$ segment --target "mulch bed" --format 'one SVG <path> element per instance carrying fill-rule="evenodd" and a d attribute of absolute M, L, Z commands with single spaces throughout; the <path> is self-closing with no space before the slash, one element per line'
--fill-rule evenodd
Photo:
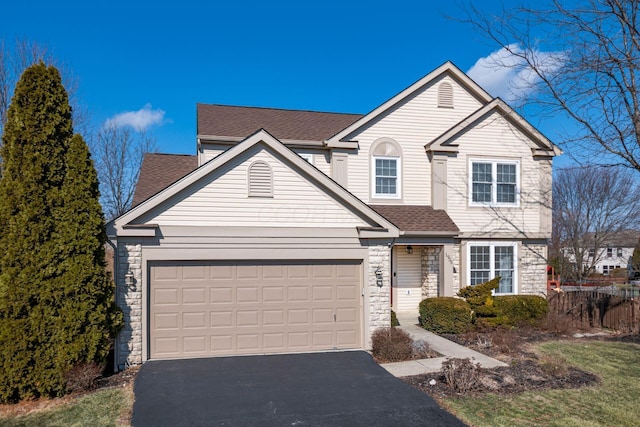
<path fill-rule="evenodd" d="M 573 332 L 524 327 L 511 329 L 503 328 L 452 335 L 443 335 L 445 338 L 507 363 L 507 367 L 488 369 L 477 367 L 477 377 L 472 386 L 466 387 L 465 391 L 456 390 L 453 386 L 448 384 L 443 372 L 402 378 L 405 382 L 436 398 L 458 397 L 489 392 L 502 395 L 517 394 L 532 390 L 562 389 L 575 388 L 597 384 L 600 380 L 596 375 L 566 364 L 561 358 L 554 359 L 536 354 L 533 350 L 533 344 L 554 340 L 601 340 L 640 343 L 640 335 L 620 335 L 607 331 L 590 331 L 579 338 L 573 338 Z"/>

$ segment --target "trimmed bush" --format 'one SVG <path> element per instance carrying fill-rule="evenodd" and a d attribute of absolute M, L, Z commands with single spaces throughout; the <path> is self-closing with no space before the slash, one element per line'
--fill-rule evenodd
<path fill-rule="evenodd" d="M 507 295 L 503 296 L 494 296 L 494 304 L 496 309 L 503 320 L 505 325 L 516 326 L 527 324 L 534 324 L 545 318 L 549 310 L 547 301 L 544 297 L 535 295 Z"/>
<path fill-rule="evenodd" d="M 497 316 L 497 312 L 494 306 L 494 301 L 492 292 L 499 287 L 500 278 L 499 276 L 482 284 L 462 288 L 457 295 L 467 301 L 475 315 L 479 317 L 493 317 Z"/>
<path fill-rule="evenodd" d="M 398 328 L 392 327 L 390 328 L 380 328 L 374 331 L 372 335 L 372 354 L 377 360 L 384 363 L 389 362 L 394 362 L 408 360 L 412 359 L 413 349 L 413 339 L 404 331 Z"/>
<path fill-rule="evenodd" d="M 419 306 L 420 318 L 420 322 L 423 328 L 436 333 L 462 333 L 470 330 L 472 317 L 470 305 L 465 301 L 461 299 L 453 297 L 438 297 L 436 298 L 428 298 L 422 301 Z"/>

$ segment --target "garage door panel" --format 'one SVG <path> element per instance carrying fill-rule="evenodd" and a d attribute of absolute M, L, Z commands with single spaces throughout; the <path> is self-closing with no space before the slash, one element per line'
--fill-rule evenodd
<path fill-rule="evenodd" d="M 240 287 L 242 288 L 237 288 L 236 293 L 236 302 L 240 304 L 243 303 L 254 303 L 254 304 L 259 302 L 259 287 Z"/>
<path fill-rule="evenodd" d="M 233 288 L 229 286 L 230 287 L 214 287 L 210 288 L 210 302 L 213 304 L 218 304 L 233 303 Z"/>
<path fill-rule="evenodd" d="M 186 337 L 183 338 L 183 353 L 192 355 L 195 354 L 201 355 L 207 353 L 207 336 L 202 336 Z"/>
<path fill-rule="evenodd" d="M 288 264 L 267 263 L 224 265 L 213 262 L 151 267 L 150 318 L 150 358 L 200 357 L 210 355 L 224 355 L 326 350 L 345 348 L 361 348 L 362 306 L 360 293 L 362 264 L 359 260 L 343 262 L 303 262 Z"/>
<path fill-rule="evenodd" d="M 208 271 L 209 269 L 208 281 L 212 282 L 225 281 L 233 281 L 234 275 L 235 270 L 233 266 L 229 265 L 216 265 L 212 266 L 209 266 Z"/>
<path fill-rule="evenodd" d="M 182 327 L 186 329 L 203 329 L 207 327 L 206 319 L 207 317 L 207 311 L 202 311 L 200 312 L 191 312 L 183 313 L 182 322 Z"/>
<path fill-rule="evenodd" d="M 206 290 L 203 286 L 198 288 L 182 288 L 182 304 L 206 304 L 207 299 L 206 296 Z"/>
<path fill-rule="evenodd" d="M 328 285 L 318 285 L 313 287 L 313 302 L 324 301 L 332 301 L 334 297 L 333 294 L 334 286 Z"/>
<path fill-rule="evenodd" d="M 178 330 L 179 326 L 178 317 L 178 313 L 156 313 L 154 317 L 155 317 L 156 330 Z"/>
<path fill-rule="evenodd" d="M 236 275 L 236 279 L 239 281 L 254 280 L 258 280 L 258 265 L 239 265 L 236 269 L 237 274 Z"/>
<path fill-rule="evenodd" d="M 341 330 L 337 331 L 337 341 L 339 346 L 347 346 L 345 347 L 354 346 L 358 346 L 358 338 L 356 333 L 351 329 L 348 330 Z"/>
<path fill-rule="evenodd" d="M 263 303 L 281 303 L 285 302 L 285 288 L 281 286 L 274 287 L 272 286 L 266 286 L 262 288 Z"/>
<path fill-rule="evenodd" d="M 233 312 L 229 311 L 211 311 L 210 314 L 210 324 L 211 328 L 230 327 L 234 325 L 233 316 Z"/>
<path fill-rule="evenodd" d="M 178 297 L 178 293 L 179 295 L 178 289 L 174 288 L 169 288 L 165 289 L 153 289 L 154 303 L 156 305 L 177 305 L 179 302 Z"/>
<path fill-rule="evenodd" d="M 310 301 L 310 292 L 309 287 L 305 286 L 292 286 L 287 288 L 288 294 L 288 302 L 306 302 Z"/>
<path fill-rule="evenodd" d="M 242 352 L 242 351 L 249 352 L 256 352 L 260 350 L 260 338 L 259 334 L 255 333 L 251 333 L 247 334 L 238 333 L 236 337 L 237 341 L 237 349 Z"/>
<path fill-rule="evenodd" d="M 184 266 L 181 273 L 182 273 L 181 277 L 182 281 L 203 281 L 207 278 L 206 271 L 206 266 L 202 265 L 197 265 L 195 266 Z"/>
<path fill-rule="evenodd" d="M 292 309 L 287 311 L 288 319 L 288 325 L 309 325 L 309 320 L 310 318 L 308 309 Z"/>

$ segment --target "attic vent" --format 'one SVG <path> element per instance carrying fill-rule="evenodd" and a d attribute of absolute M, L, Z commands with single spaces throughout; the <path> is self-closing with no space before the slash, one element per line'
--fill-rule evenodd
<path fill-rule="evenodd" d="M 256 161 L 250 165 L 248 172 L 248 197 L 267 197 L 269 198 L 273 197 L 273 181 L 272 172 L 269 164 L 263 161 Z"/>
<path fill-rule="evenodd" d="M 454 108 L 453 101 L 453 88 L 451 84 L 447 82 L 444 82 L 439 85 L 438 90 L 438 107 L 445 108 Z"/>

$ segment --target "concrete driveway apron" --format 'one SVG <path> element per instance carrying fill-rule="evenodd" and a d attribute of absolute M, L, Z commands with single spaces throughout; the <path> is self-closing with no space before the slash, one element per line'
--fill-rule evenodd
<path fill-rule="evenodd" d="M 442 409 L 428 396 L 394 377 L 382 368 L 364 351 L 342 352 L 152 361 L 145 363 L 138 374 L 134 387 L 135 399 L 132 422 L 135 427 L 152 426 L 465 426 L 462 422 Z"/>

